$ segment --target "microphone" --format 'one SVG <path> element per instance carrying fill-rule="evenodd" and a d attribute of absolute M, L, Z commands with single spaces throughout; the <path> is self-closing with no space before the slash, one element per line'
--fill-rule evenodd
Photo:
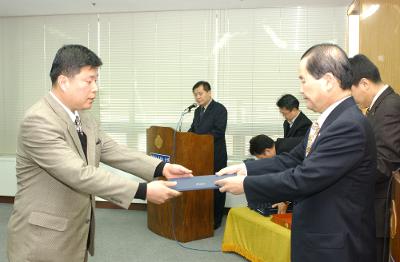
<path fill-rule="evenodd" d="M 197 107 L 197 103 L 194 103 L 188 107 L 187 107 L 186 111 L 187 109 L 189 113 L 192 109 Z"/>
<path fill-rule="evenodd" d="M 194 103 L 192 104 L 185 109 L 181 114 L 180 118 L 177 124 L 176 131 L 181 131 L 181 129 L 183 118 L 184 115 L 191 112 L 192 109 L 197 107 L 197 103 Z"/>

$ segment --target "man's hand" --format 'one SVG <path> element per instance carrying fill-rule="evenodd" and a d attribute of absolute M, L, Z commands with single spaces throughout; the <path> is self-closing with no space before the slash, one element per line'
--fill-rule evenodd
<path fill-rule="evenodd" d="M 147 201 L 149 201 L 156 204 L 161 204 L 165 202 L 171 198 L 179 196 L 181 193 L 175 190 L 168 188 L 175 185 L 176 185 L 177 182 L 173 181 L 169 181 L 157 180 L 158 181 L 153 181 L 147 184 L 147 192 L 146 197 Z"/>
<path fill-rule="evenodd" d="M 166 163 L 164 167 L 162 172 L 164 177 L 165 176 L 168 179 L 172 178 L 185 177 L 189 177 L 193 176 L 192 174 L 192 170 L 190 170 L 180 165 L 176 164 L 174 164 Z"/>
<path fill-rule="evenodd" d="M 236 195 L 244 193 L 243 180 L 244 182 L 245 176 L 241 175 L 240 176 L 238 175 L 239 176 L 230 177 L 216 181 L 215 184 L 219 186 L 220 186 L 219 191 L 222 192 L 229 192 Z"/>
<path fill-rule="evenodd" d="M 277 206 L 278 210 L 277 214 L 285 214 L 288 206 L 285 202 L 279 202 L 281 203 L 276 203 L 272 205 L 272 208 L 276 208 Z"/>
<path fill-rule="evenodd" d="M 227 174 L 236 174 L 239 176 L 246 176 L 247 174 L 247 169 L 244 163 L 241 164 L 229 166 L 225 168 L 222 169 L 216 173 L 216 175 L 221 176 Z"/>

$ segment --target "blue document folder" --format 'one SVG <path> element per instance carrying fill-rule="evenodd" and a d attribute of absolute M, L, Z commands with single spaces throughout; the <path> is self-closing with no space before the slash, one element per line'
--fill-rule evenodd
<path fill-rule="evenodd" d="M 176 178 L 169 179 L 169 181 L 175 181 L 178 183 L 174 186 L 170 187 L 172 189 L 179 191 L 205 190 L 206 189 L 215 189 L 219 188 L 216 184 L 215 186 L 215 181 L 223 179 L 228 177 L 235 176 L 237 175 L 235 174 L 226 174 L 228 175 L 219 176 L 215 175 L 197 176 L 190 177 Z"/>

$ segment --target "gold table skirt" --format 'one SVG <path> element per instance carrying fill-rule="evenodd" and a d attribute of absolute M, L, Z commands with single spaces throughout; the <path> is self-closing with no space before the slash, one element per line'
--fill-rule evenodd
<path fill-rule="evenodd" d="M 222 245 L 222 251 L 227 252 L 233 252 L 237 253 L 251 261 L 264 262 L 290 262 L 290 230 L 271 221 L 271 217 L 265 217 L 252 210 L 247 207 L 239 207 L 237 208 L 231 208 L 228 214 Z"/>

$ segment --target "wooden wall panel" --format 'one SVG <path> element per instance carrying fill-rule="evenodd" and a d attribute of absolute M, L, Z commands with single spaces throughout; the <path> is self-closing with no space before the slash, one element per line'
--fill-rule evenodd
<path fill-rule="evenodd" d="M 389 84 L 400 93 L 400 0 L 360 0 L 360 43 L 360 52 L 368 56 L 378 67 L 380 71 L 382 79 L 385 83 Z M 378 3 L 379 9 L 372 15 L 363 19 L 363 15 L 370 6 Z"/>

